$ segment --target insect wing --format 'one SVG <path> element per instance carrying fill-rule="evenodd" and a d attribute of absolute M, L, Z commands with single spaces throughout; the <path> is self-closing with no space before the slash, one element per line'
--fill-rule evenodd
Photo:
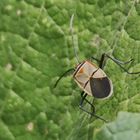
<path fill-rule="evenodd" d="M 92 93 L 95 98 L 99 98 L 102 99 L 108 97 L 111 93 L 112 92 L 110 80 L 106 77 L 100 78 L 95 78 L 91 77 L 90 80 L 90 85 Z"/>

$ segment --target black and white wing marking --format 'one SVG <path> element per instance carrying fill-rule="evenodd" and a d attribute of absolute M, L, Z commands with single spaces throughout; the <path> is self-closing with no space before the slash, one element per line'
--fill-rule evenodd
<path fill-rule="evenodd" d="M 90 80 L 90 85 L 92 93 L 95 98 L 100 98 L 101 99 L 109 97 L 112 93 L 112 84 L 110 80 L 106 77 L 100 78 L 95 78 L 91 77 Z"/>

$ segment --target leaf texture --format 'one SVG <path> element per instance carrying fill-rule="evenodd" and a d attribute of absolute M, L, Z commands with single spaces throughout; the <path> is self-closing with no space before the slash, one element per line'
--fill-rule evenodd
<path fill-rule="evenodd" d="M 63 78 L 55 89 L 53 87 L 59 76 L 68 69 L 76 66 L 76 61 L 72 44 L 72 40 L 69 27 L 71 15 L 75 14 L 73 26 L 74 34 L 74 43 L 75 47 L 78 51 L 78 56 L 81 61 L 88 59 L 93 56 L 99 59 L 102 53 L 107 52 L 119 60 L 126 61 L 132 58 L 136 61 L 125 66 L 130 71 L 140 71 L 140 42 L 139 33 L 140 5 L 139 1 L 125 0 L 114 1 L 112 0 L 64 0 L 42 0 L 38 1 L 32 0 L 1 0 L 0 3 L 0 139 L 3 140 L 55 140 L 92 140 L 95 132 L 105 123 L 95 118 L 91 118 L 86 114 L 79 110 L 78 106 L 80 99 L 80 91 L 76 84 L 71 79 L 70 75 Z M 108 60 L 104 70 L 109 77 L 113 81 L 114 91 L 113 96 L 107 100 L 102 101 L 94 100 L 94 104 L 96 108 L 96 113 L 101 116 L 110 121 L 115 119 L 118 112 L 121 111 L 140 112 L 140 80 L 139 75 L 129 75 L 122 70 L 115 64 L 112 61 Z M 92 101 L 91 97 L 88 99 Z"/>

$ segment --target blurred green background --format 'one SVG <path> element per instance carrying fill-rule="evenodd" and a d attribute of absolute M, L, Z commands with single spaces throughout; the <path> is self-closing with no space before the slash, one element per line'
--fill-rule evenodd
<path fill-rule="evenodd" d="M 78 55 L 81 61 L 88 59 L 92 56 L 100 58 L 102 53 L 107 52 L 112 52 L 112 56 L 123 61 L 127 61 L 134 57 L 134 62 L 125 66 L 130 72 L 140 71 L 140 0 L 134 0 L 60 0 L 0 0 L 0 140 L 89 140 L 106 138 L 112 140 L 109 133 L 104 133 L 107 131 L 103 129 L 104 122 L 91 117 L 79 110 L 78 106 L 80 99 L 80 90 L 74 82 L 71 75 L 64 77 L 55 89 L 53 87 L 60 75 L 68 69 L 76 66 L 76 61 L 74 53 L 70 31 L 70 19 L 72 14 L 75 14 L 73 26 L 74 32 L 74 45 L 78 51 Z M 140 117 L 133 116 L 133 112 L 140 112 L 140 75 L 129 75 L 123 71 L 109 59 L 105 67 L 105 71 L 112 81 L 114 88 L 114 92 L 112 97 L 104 101 L 95 100 L 94 103 L 96 107 L 96 113 L 109 121 L 115 121 L 119 111 L 123 111 L 132 112 L 132 120 L 125 121 L 122 125 L 132 121 Z M 139 127 L 136 129 L 131 128 L 138 133 Z M 120 136 L 119 140 L 126 138 Z M 94 98 L 88 97 L 90 101 Z M 110 135 L 115 135 L 112 131 Z M 124 131 L 127 128 L 123 126 Z M 121 117 L 120 121 L 124 120 Z M 119 125 L 118 128 L 123 127 Z M 102 135 L 99 134 L 101 130 Z M 121 116 L 124 116 L 122 112 Z"/>

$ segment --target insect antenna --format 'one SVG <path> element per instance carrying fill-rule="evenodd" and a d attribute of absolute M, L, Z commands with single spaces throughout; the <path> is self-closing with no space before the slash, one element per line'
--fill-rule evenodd
<path fill-rule="evenodd" d="M 74 41 L 73 29 L 73 25 L 74 15 L 73 13 L 70 20 L 70 31 L 72 39 L 72 44 L 74 51 L 75 56 L 78 64 L 80 63 L 77 52 Z"/>

